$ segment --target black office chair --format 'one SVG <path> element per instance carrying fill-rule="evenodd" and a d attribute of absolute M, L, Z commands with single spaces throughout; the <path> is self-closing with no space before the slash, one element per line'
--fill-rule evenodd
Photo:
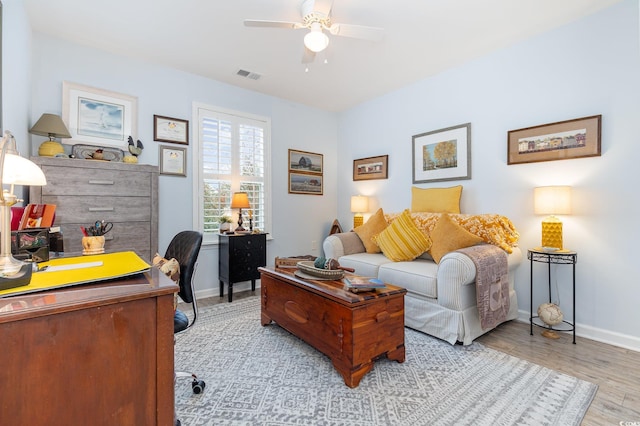
<path fill-rule="evenodd" d="M 194 231 L 182 231 L 174 236 L 169 245 L 165 253 L 165 259 L 170 259 L 174 258 L 178 261 L 180 268 L 179 290 L 178 294 L 182 301 L 192 305 L 193 313 L 193 318 L 190 323 L 188 316 L 178 308 L 174 315 L 174 335 L 181 333 L 192 327 L 196 322 L 198 310 L 197 303 L 194 290 L 193 279 L 197 265 L 197 260 L 200 250 L 203 238 L 201 233 Z M 192 385 L 193 392 L 197 394 L 201 393 L 205 386 L 205 382 L 198 379 L 195 374 L 187 372 L 176 372 L 176 377 L 189 377 L 193 378 Z"/>

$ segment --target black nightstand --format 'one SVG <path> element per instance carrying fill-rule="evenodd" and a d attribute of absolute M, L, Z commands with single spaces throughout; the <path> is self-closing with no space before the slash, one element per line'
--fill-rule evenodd
<path fill-rule="evenodd" d="M 576 273 L 577 253 L 573 251 L 566 250 L 550 251 L 548 252 L 538 248 L 528 250 L 528 258 L 530 262 L 530 335 L 533 335 L 533 326 L 535 325 L 542 328 L 551 329 L 539 320 L 539 316 L 534 316 L 533 309 L 533 270 L 534 262 L 547 263 L 547 268 L 549 299 L 549 303 L 551 303 L 551 264 L 567 264 L 572 265 L 573 271 L 573 286 L 572 290 L 573 302 L 573 320 L 570 322 L 565 320 L 557 327 L 552 328 L 558 331 L 572 331 L 573 335 L 573 344 L 575 344 L 575 333 L 576 329 L 575 322 L 575 307 Z"/>
<path fill-rule="evenodd" d="M 228 302 L 232 302 L 233 284 L 238 282 L 251 281 L 251 285 L 252 291 L 255 291 L 255 281 L 261 277 L 258 268 L 266 265 L 266 233 L 260 234 L 237 235 L 235 234 L 229 235 L 219 234 L 219 269 L 220 297 L 223 297 L 224 287 L 224 283 L 228 282 Z"/>

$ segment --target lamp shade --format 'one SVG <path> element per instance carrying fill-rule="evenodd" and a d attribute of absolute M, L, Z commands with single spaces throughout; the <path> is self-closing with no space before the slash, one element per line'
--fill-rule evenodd
<path fill-rule="evenodd" d="M 571 186 L 546 186 L 544 187 L 538 187 L 534 188 L 534 208 L 535 214 L 560 215 L 564 215 L 571 214 Z"/>
<path fill-rule="evenodd" d="M 44 173 L 36 164 L 29 160 L 18 155 L 12 154 L 5 154 L 4 164 L 2 168 L 2 181 L 4 184 L 29 185 L 41 186 L 46 185 L 46 179 Z"/>
<path fill-rule="evenodd" d="M 230 208 L 231 207 L 233 209 L 237 208 L 241 209 L 245 209 L 250 208 L 250 202 L 249 204 L 248 194 L 245 192 L 237 192 L 233 194 Z"/>
<path fill-rule="evenodd" d="M 369 201 L 368 197 L 359 195 L 357 196 L 351 196 L 351 212 L 356 213 L 363 213 L 369 211 Z"/>
<path fill-rule="evenodd" d="M 51 138 L 71 138 L 71 135 L 60 116 L 54 114 L 44 113 L 30 130 L 30 133 Z"/>

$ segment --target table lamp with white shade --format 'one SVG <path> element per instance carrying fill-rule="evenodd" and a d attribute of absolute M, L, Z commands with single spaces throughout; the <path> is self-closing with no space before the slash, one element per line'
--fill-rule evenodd
<path fill-rule="evenodd" d="M 542 222 L 542 237 L 541 242 L 543 247 L 554 248 L 559 250 L 563 249 L 563 236 L 562 223 L 556 215 L 564 215 L 571 214 L 571 186 L 545 186 L 534 188 L 534 208 L 535 214 L 540 214 L 549 215 Z"/>
<path fill-rule="evenodd" d="M 369 199 L 367 196 L 357 195 L 351 197 L 351 212 L 355 213 L 354 218 L 354 228 L 363 225 L 364 221 L 363 214 L 369 211 Z"/>
<path fill-rule="evenodd" d="M 46 185 L 46 178 L 41 169 L 33 162 L 19 155 L 14 137 L 9 131 L 5 131 L 1 141 L 0 162 L 0 258 L 0 289 L 6 289 L 30 284 L 32 270 L 32 265 L 16 259 L 11 255 L 11 207 L 19 201 L 14 193 L 14 185 Z M 11 185 L 9 189 L 4 188 L 5 184 Z"/>

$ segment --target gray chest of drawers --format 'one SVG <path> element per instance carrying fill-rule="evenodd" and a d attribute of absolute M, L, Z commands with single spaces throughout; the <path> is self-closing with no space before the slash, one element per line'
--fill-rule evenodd
<path fill-rule="evenodd" d="M 113 223 L 113 228 L 105 237 L 105 250 L 133 250 L 149 262 L 158 249 L 158 170 L 157 166 L 47 157 L 33 157 L 30 159 L 42 168 L 47 179 L 47 185 L 41 187 L 31 186 L 29 190 L 29 202 L 39 204 L 56 204 L 56 218 L 54 224 L 60 226 L 63 234 L 65 252 L 79 253 L 82 251 L 80 226 L 86 227 L 98 220 L 104 220 Z"/>

